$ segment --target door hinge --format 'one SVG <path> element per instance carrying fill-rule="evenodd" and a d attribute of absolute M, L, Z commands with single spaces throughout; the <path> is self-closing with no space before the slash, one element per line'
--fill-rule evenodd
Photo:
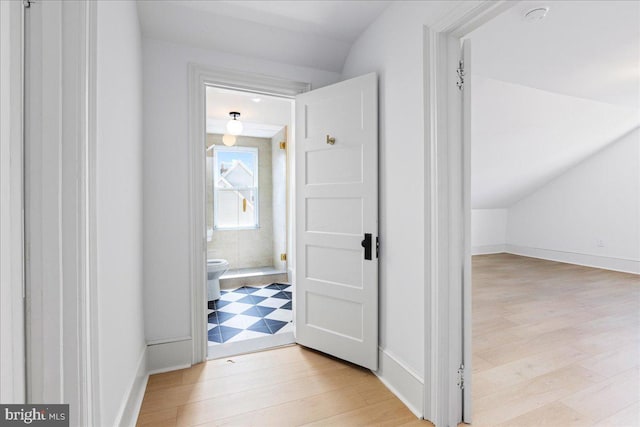
<path fill-rule="evenodd" d="M 463 364 L 462 363 L 457 371 L 457 385 L 461 391 L 462 390 L 464 389 L 464 369 L 465 369 Z"/>
<path fill-rule="evenodd" d="M 457 76 L 458 76 L 458 80 L 456 84 L 459 90 L 463 90 L 464 86 L 464 78 L 465 74 L 464 67 L 464 63 L 461 59 L 459 62 L 459 66 L 456 70 Z"/>
<path fill-rule="evenodd" d="M 279 148 L 285 150 L 286 150 L 286 141 L 281 141 L 279 144 Z"/>

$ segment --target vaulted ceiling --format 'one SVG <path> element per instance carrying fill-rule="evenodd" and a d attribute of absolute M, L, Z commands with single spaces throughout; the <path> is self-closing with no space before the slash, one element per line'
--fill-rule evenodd
<path fill-rule="evenodd" d="M 353 42 L 383 11 L 392 1 L 189 1 L 164 1 L 138 1 L 138 9 L 143 34 L 148 37 L 278 62 L 336 72 L 340 72 Z"/>
<path fill-rule="evenodd" d="M 472 33 L 472 103 L 472 208 L 506 208 L 614 141 L 640 124 L 640 1 L 526 1 L 519 3 Z M 550 7 L 547 16 L 541 20 L 530 23 L 524 19 L 525 12 L 538 7 Z"/>
<path fill-rule="evenodd" d="M 505 208 L 524 197 L 640 124 L 640 2 L 604 0 L 572 1 L 513 1 L 513 7 L 471 33 L 473 86 L 472 203 L 473 208 Z M 354 41 L 389 5 L 392 1 L 167 1 L 138 1 L 138 9 L 143 34 L 147 37 L 251 57 L 340 73 Z M 550 7 L 546 19 L 528 23 L 524 18 L 526 11 L 538 7 Z"/>

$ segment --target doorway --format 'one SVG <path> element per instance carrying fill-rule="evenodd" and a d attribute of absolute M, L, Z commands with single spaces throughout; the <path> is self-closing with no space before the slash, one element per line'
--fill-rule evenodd
<path fill-rule="evenodd" d="M 208 306 L 208 262 L 206 202 L 207 86 L 257 95 L 289 99 L 290 105 L 296 100 L 295 119 L 291 118 L 287 140 L 283 141 L 287 152 L 288 218 L 297 218 L 287 222 L 287 275 L 296 288 L 296 299 L 292 290 L 283 288 L 288 283 L 272 283 L 258 290 L 245 288 L 243 294 L 230 296 L 228 307 L 247 310 L 251 308 L 233 306 L 236 300 L 257 295 L 261 298 L 291 298 L 291 312 L 297 321 L 293 332 L 296 342 L 375 370 L 377 366 L 377 102 L 377 76 L 373 73 L 311 91 L 309 85 L 254 74 L 221 70 L 213 71 L 190 65 L 190 142 L 192 179 L 190 184 L 191 256 L 193 364 L 207 359 L 209 326 L 206 320 L 209 310 L 217 310 Z M 260 209 L 259 179 L 246 179 L 243 186 L 221 189 L 233 195 L 229 215 L 237 218 L 236 226 L 250 230 L 256 228 L 255 209 Z M 227 133 L 236 136 L 240 111 L 226 106 Z M 214 180 L 232 169 L 233 160 L 223 165 L 212 160 L 214 167 L 209 176 Z M 246 147 L 242 151 L 250 172 L 252 160 L 261 154 Z M 229 267 L 227 260 L 212 258 L 213 264 Z M 333 316 L 329 315 L 324 302 L 331 302 Z M 216 230 L 215 217 L 210 222 L 212 235 Z M 291 138 L 293 134 L 300 143 L 299 151 Z M 225 291 L 219 283 L 212 293 Z M 217 195 L 210 210 L 215 213 Z M 275 290 L 273 295 L 255 294 Z M 338 271 L 340 275 L 326 275 Z"/>
<path fill-rule="evenodd" d="M 288 271 L 287 248 L 291 246 L 287 210 L 291 204 L 288 198 L 288 146 L 291 139 L 289 132 L 293 118 L 293 100 L 280 97 L 207 85 L 204 89 L 206 102 L 205 116 L 206 136 L 204 141 L 205 175 L 204 198 L 205 202 L 207 302 L 207 358 L 213 359 L 294 343 L 292 302 L 293 288 Z"/>
<path fill-rule="evenodd" d="M 547 6 L 524 1 L 468 35 L 473 44 L 473 103 L 473 149 L 471 205 L 473 264 L 473 421 L 482 424 L 538 425 L 544 423 L 566 425 L 579 421 L 585 424 L 634 425 L 631 406 L 638 403 L 637 380 L 631 381 L 630 360 L 638 361 L 638 348 L 618 344 L 638 341 L 638 328 L 629 328 L 628 318 L 637 316 L 637 290 L 630 286 L 633 276 L 606 270 L 625 269 L 625 264 L 612 261 L 624 251 L 624 241 L 636 243 L 637 215 L 616 215 L 616 222 L 625 230 L 617 235 L 610 212 L 637 212 L 637 207 L 625 207 L 627 201 L 639 199 L 620 194 L 638 194 L 637 185 L 617 174 L 616 170 L 638 170 L 629 142 L 638 123 L 637 108 L 628 108 L 626 94 L 613 80 L 596 84 L 585 73 L 601 68 L 600 76 L 614 73 L 628 58 L 637 57 L 637 44 L 621 46 L 623 40 L 638 40 L 637 5 L 594 2 L 577 7 L 569 2 L 557 2 Z M 544 383 L 545 397 L 531 401 L 529 391 Z M 590 55 L 595 40 L 611 57 Z M 618 253 L 607 252 L 606 240 L 616 240 Z M 616 402 L 604 408 L 599 402 Z M 610 398 L 613 393 L 628 399 Z M 616 28 L 607 30 L 602 21 Z"/>

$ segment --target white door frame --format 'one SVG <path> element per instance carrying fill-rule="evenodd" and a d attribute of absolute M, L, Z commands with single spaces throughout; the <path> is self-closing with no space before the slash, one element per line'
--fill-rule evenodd
<path fill-rule="evenodd" d="M 26 337 L 27 402 L 69 403 L 71 408 L 71 425 L 99 425 L 97 305 L 95 211 L 96 98 L 95 85 L 96 69 L 97 11 L 95 2 L 69 2 L 57 1 L 31 2 L 25 13 L 25 46 L 31 46 L 25 55 L 24 148 L 25 227 Z M 36 63 L 33 67 L 28 66 L 30 55 Z M 23 2 L 14 2 L 22 8 Z"/>
<path fill-rule="evenodd" d="M 23 219 L 22 215 L 23 201 L 23 46 L 23 7 L 21 2 L 0 2 L 0 91 L 3 95 L 0 100 L 0 200 L 0 270 L 0 362 L 0 403 L 24 403 L 26 396 L 24 305 L 24 294 Z"/>
<path fill-rule="evenodd" d="M 463 2 L 459 7 L 433 25 L 424 28 L 424 41 L 425 157 L 426 172 L 425 177 L 425 282 L 425 369 L 424 418 L 431 420 L 437 426 L 457 425 L 460 421 L 471 422 L 471 408 L 466 406 L 462 412 L 462 394 L 458 386 L 458 368 L 464 363 L 464 383 L 471 388 L 471 360 L 463 360 L 463 338 L 465 342 L 466 353 L 470 354 L 470 331 L 463 331 L 462 315 L 471 316 L 470 292 L 463 293 L 463 272 L 469 261 L 464 257 L 470 242 L 465 237 L 465 223 L 471 215 L 463 196 L 468 192 L 466 175 L 469 171 L 463 165 L 469 147 L 464 147 L 462 136 L 461 96 L 456 84 L 461 38 L 512 6 L 517 2 L 485 1 Z"/>
<path fill-rule="evenodd" d="M 308 83 L 297 82 L 259 74 L 228 69 L 207 67 L 196 64 L 189 64 L 189 156 L 190 170 L 188 194 L 189 198 L 188 209 L 189 227 L 189 279 L 191 294 L 191 320 L 192 364 L 206 361 L 208 348 L 207 339 L 206 256 L 207 249 L 205 211 L 205 148 L 206 123 L 205 119 L 206 107 L 205 87 L 209 86 L 292 99 L 298 94 L 309 91 L 312 86 Z M 293 172 L 294 144 L 288 144 L 288 160 L 287 171 L 290 176 Z M 295 264 L 294 255 L 295 248 L 288 248 L 288 268 L 290 272 Z M 295 134 L 294 122 L 288 129 L 291 135 Z M 295 236 L 289 233 L 289 240 L 295 243 Z M 291 187 L 288 196 L 293 197 L 294 191 Z M 287 182 L 292 185 L 294 181 L 288 178 Z M 292 230 L 291 224 L 287 224 L 288 229 Z M 293 202 L 287 206 L 296 206 Z M 290 222 L 294 219 L 289 214 Z"/>

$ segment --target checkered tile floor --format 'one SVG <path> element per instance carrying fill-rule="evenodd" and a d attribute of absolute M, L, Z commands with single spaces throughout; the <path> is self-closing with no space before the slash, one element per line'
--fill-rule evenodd
<path fill-rule="evenodd" d="M 208 337 L 209 345 L 240 341 L 255 338 L 293 331 L 292 316 L 291 285 L 275 283 L 267 286 L 261 287 L 246 286 L 233 290 L 221 291 L 221 299 L 214 301 L 209 301 L 208 328 Z"/>

